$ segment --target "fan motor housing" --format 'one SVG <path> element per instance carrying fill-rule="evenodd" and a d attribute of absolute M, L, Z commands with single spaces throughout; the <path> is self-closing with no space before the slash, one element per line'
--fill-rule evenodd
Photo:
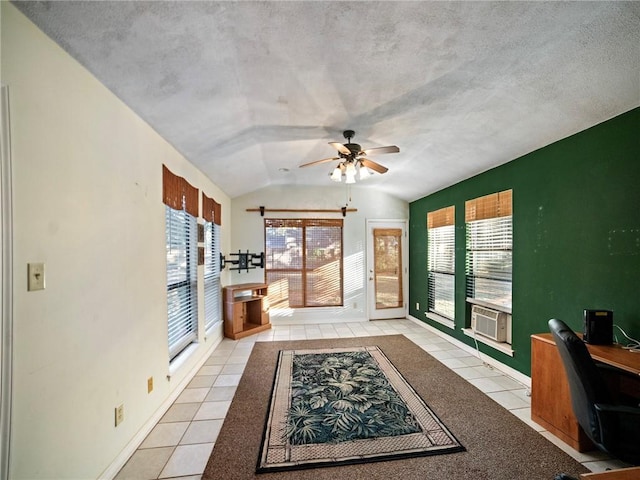
<path fill-rule="evenodd" d="M 351 143 L 347 143 L 343 145 L 348 149 L 349 149 L 352 154 L 355 155 L 359 154 L 361 151 L 361 147 L 359 144 Z"/>

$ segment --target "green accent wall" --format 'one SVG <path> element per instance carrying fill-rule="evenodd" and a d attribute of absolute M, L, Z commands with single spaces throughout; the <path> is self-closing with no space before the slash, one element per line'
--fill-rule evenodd
<path fill-rule="evenodd" d="M 513 327 L 512 336 L 513 358 L 480 343 L 480 351 L 525 374 L 530 375 L 530 334 L 548 331 L 547 322 L 550 318 L 560 318 L 577 331 L 582 331 L 582 313 L 584 309 L 611 309 L 614 313 L 614 324 L 623 328 L 629 336 L 640 340 L 640 107 L 610 120 L 411 203 L 409 228 L 410 258 L 409 313 L 415 317 L 475 348 L 473 340 L 462 332 L 461 328 L 470 324 L 470 308 L 465 301 L 465 238 L 464 205 L 466 200 L 508 189 L 513 189 Z M 426 318 L 427 294 L 427 212 L 450 205 L 455 205 L 456 245 L 455 331 Z"/>

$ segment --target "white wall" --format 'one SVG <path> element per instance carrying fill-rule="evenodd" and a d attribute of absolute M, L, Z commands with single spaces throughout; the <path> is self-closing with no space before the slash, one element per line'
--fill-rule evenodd
<path fill-rule="evenodd" d="M 164 206 L 162 202 L 162 163 L 222 204 L 223 220 L 222 249 L 229 250 L 230 199 L 75 61 L 52 42 L 9 3 L 2 2 L 2 83 L 9 86 L 13 172 L 14 310 L 13 404 L 10 479 L 97 478 L 136 442 L 136 436 L 165 408 L 177 389 L 221 337 L 221 325 L 206 341 L 201 331 L 199 347 L 172 374 L 170 381 L 167 347 Z M 46 263 L 46 290 L 27 292 L 27 265 L 30 261 Z M 124 402 L 125 422 L 114 428 L 114 407 Z M 147 394 L 147 377 L 154 377 L 154 390 Z"/>
<path fill-rule="evenodd" d="M 409 219 L 409 207 L 407 202 L 372 189 L 360 188 L 353 186 L 349 189 L 343 184 L 334 187 L 327 177 L 328 187 L 278 186 L 268 187 L 233 199 L 231 222 L 232 232 L 230 248 L 222 252 L 229 258 L 229 253 L 241 251 L 260 252 L 264 251 L 264 218 L 339 218 L 343 218 L 341 213 L 266 212 L 263 219 L 258 212 L 247 212 L 246 210 L 263 206 L 267 209 L 324 209 L 339 210 L 348 203 L 348 208 L 355 208 L 358 212 L 348 212 L 344 218 L 343 236 L 345 281 L 344 286 L 344 306 L 339 308 L 312 308 L 300 309 L 284 312 L 272 312 L 272 316 L 281 322 L 288 321 L 297 322 L 311 319 L 315 321 L 330 319 L 336 321 L 354 319 L 365 320 L 367 311 L 366 296 L 366 221 L 373 219 Z M 230 283 L 264 282 L 264 270 L 259 268 L 248 272 L 232 272 L 228 278 Z"/>

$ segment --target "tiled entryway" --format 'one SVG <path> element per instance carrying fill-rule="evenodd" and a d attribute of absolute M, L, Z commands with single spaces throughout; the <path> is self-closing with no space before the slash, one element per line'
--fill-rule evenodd
<path fill-rule="evenodd" d="M 402 334 L 461 376 L 593 471 L 622 466 L 599 452 L 580 453 L 565 444 L 530 420 L 530 401 L 527 388 L 522 384 L 485 364 L 475 355 L 458 347 L 424 326 L 409 320 L 392 320 L 330 324 L 279 325 L 275 319 L 271 330 L 237 341 L 224 339 L 118 474 L 115 480 L 144 480 L 167 479 L 200 480 L 249 356 L 256 341 L 271 341 L 358 337 L 392 334 Z"/>

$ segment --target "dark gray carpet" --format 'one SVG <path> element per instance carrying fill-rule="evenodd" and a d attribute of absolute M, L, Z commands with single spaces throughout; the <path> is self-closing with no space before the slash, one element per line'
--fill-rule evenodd
<path fill-rule="evenodd" d="M 552 480 L 560 471 L 577 477 L 588 470 L 502 407 L 401 335 L 387 336 L 281 342 L 260 342 L 255 345 L 202 478 L 209 480 L 260 479 L 320 480 L 349 479 L 451 479 L 496 480 L 501 479 Z M 378 345 L 404 377 L 465 447 L 468 451 L 452 454 L 341 466 L 273 473 L 255 473 L 279 351 L 283 349 L 337 347 L 354 345 Z"/>

